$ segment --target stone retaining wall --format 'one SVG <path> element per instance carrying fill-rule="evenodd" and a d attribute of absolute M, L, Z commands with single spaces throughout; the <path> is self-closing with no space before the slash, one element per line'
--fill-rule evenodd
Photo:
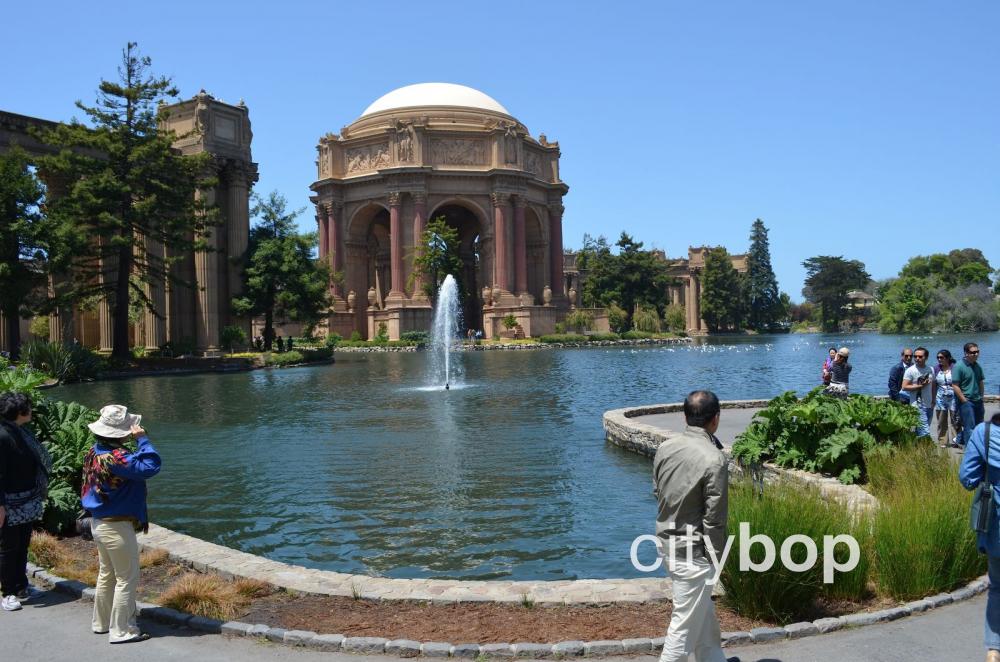
<path fill-rule="evenodd" d="M 666 440 L 670 431 L 634 420 L 638 417 L 650 415 L 679 412 L 683 410 L 683 402 L 653 405 L 610 410 L 603 415 L 603 424 L 607 441 L 631 451 L 652 458 L 660 444 Z M 837 499 L 853 511 L 871 508 L 878 504 L 875 497 L 858 485 L 845 485 L 833 478 L 821 476 L 803 471 L 783 468 L 766 462 L 762 467 L 763 480 L 768 483 L 780 480 L 787 480 L 817 488 L 824 496 Z M 721 401 L 722 409 L 753 409 L 766 407 L 768 400 Z M 743 475 L 746 471 L 730 457 L 729 466 L 731 475 Z"/>
<path fill-rule="evenodd" d="M 479 602 L 521 603 L 529 600 L 539 605 L 634 603 L 671 600 L 670 581 L 660 575 L 649 578 L 631 579 L 536 581 L 481 581 L 386 578 L 318 570 L 271 560 L 198 539 L 151 524 L 149 534 L 138 537 L 142 548 L 166 550 L 172 559 L 201 571 L 215 571 L 225 576 L 254 578 L 297 593 L 388 600 L 414 600 L 438 603 Z"/>

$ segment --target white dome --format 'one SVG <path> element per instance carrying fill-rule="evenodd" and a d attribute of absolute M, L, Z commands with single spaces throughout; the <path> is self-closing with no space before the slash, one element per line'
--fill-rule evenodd
<path fill-rule="evenodd" d="M 426 106 L 444 106 L 476 108 L 509 115 L 511 114 L 496 100 L 482 92 L 466 86 L 448 83 L 422 83 L 402 87 L 385 94 L 374 102 L 362 113 L 362 117 L 388 110 Z"/>

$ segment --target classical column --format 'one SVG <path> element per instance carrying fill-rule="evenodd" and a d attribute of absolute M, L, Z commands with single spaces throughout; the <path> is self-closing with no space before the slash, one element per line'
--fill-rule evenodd
<path fill-rule="evenodd" d="M 515 275 L 515 288 L 518 295 L 527 293 L 527 263 L 525 221 L 525 202 L 522 196 L 518 195 L 513 197 L 514 221 L 514 253 Z"/>
<path fill-rule="evenodd" d="M 688 277 L 687 288 L 687 292 L 685 297 L 686 327 L 689 332 L 697 330 L 697 314 L 695 309 L 697 298 L 695 276 L 692 272 Z"/>
<path fill-rule="evenodd" d="M 144 283 L 143 287 L 146 295 L 152 303 L 154 311 L 150 311 L 148 307 L 144 309 L 143 314 L 144 346 L 150 350 L 158 350 L 166 341 L 166 294 L 165 290 L 166 280 L 166 267 L 164 263 L 164 250 L 162 242 L 150 237 L 145 237 L 142 244 L 146 253 L 145 257 L 155 273 L 162 274 L 157 276 L 155 283 Z"/>
<path fill-rule="evenodd" d="M 563 271 L 564 265 L 562 231 L 562 218 L 564 210 L 563 204 L 556 204 L 549 205 L 550 245 L 550 267 L 551 279 L 554 296 L 560 296 L 563 292 L 564 275 Z"/>
<path fill-rule="evenodd" d="M 402 194 L 398 192 L 391 192 L 388 197 L 390 216 L 390 266 L 391 272 L 389 297 L 402 297 L 404 292 L 403 281 L 403 257 L 400 215 Z"/>
<path fill-rule="evenodd" d="M 325 260 L 328 256 L 328 225 L 327 212 L 324 205 L 317 205 L 317 210 L 316 217 L 319 242 L 319 256 L 320 260 Z"/>
<path fill-rule="evenodd" d="M 342 206 L 334 202 L 326 205 L 327 234 L 326 245 L 328 255 L 332 254 L 331 265 L 332 272 L 343 274 L 344 266 L 344 248 L 341 239 L 341 224 Z M 342 284 L 333 281 L 331 291 L 336 299 L 343 299 Z"/>
<path fill-rule="evenodd" d="M 208 250 L 195 252 L 195 274 L 197 286 L 197 299 L 196 340 L 197 348 L 207 356 L 219 355 L 219 317 L 218 294 L 219 287 L 218 244 L 218 232 L 211 232 L 207 238 Z M 214 204 L 215 191 L 210 191 L 205 194 L 207 204 Z"/>
<path fill-rule="evenodd" d="M 492 193 L 491 198 L 494 209 L 494 227 L 495 249 L 494 272 L 494 286 L 505 292 L 509 292 L 508 265 L 508 251 L 507 228 L 508 217 L 507 210 L 509 195 L 504 193 Z"/>
<path fill-rule="evenodd" d="M 113 349 L 114 336 L 113 313 L 109 300 L 108 284 L 114 282 L 117 271 L 117 258 L 113 255 L 105 253 L 101 258 L 99 279 L 103 290 L 98 306 L 99 334 L 99 341 L 98 345 L 99 351 L 110 353 Z"/>
<path fill-rule="evenodd" d="M 232 162 L 227 170 L 228 198 L 227 241 L 229 264 L 228 272 L 229 284 L 228 290 L 231 297 L 239 296 L 243 289 L 242 259 L 248 247 L 249 229 L 249 174 L 245 165 L 239 162 Z"/>
<path fill-rule="evenodd" d="M 414 204 L 413 235 L 414 239 L 414 255 L 418 256 L 424 248 L 422 244 L 423 234 L 426 228 L 426 193 L 412 193 Z M 414 280 L 413 298 L 423 300 L 427 298 L 423 290 L 423 283 L 420 275 L 416 272 Z"/>
<path fill-rule="evenodd" d="M 694 275 L 694 288 L 695 292 L 694 303 L 695 327 L 699 332 L 704 330 L 706 327 L 704 322 L 701 317 L 700 303 L 702 291 L 700 281 L 700 274 Z"/>

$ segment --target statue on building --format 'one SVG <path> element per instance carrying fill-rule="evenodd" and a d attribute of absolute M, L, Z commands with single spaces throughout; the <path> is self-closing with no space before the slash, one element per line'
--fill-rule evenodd
<path fill-rule="evenodd" d="M 395 124 L 395 128 L 397 139 L 397 151 L 398 161 L 403 163 L 412 161 L 414 148 L 415 136 L 415 132 L 411 123 L 405 122 L 401 122 L 397 120 Z"/>

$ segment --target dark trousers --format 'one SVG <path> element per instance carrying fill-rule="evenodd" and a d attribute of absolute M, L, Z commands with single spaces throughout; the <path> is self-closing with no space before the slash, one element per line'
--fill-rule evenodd
<path fill-rule="evenodd" d="M 984 421 L 985 410 L 983 400 L 975 401 L 967 400 L 963 403 L 959 403 L 958 408 L 959 414 L 962 421 L 962 444 L 965 445 L 971 437 L 974 429 L 978 424 Z"/>
<path fill-rule="evenodd" d="M 14 595 L 28 587 L 29 583 L 26 574 L 27 558 L 33 523 L 26 523 L 12 526 L 4 525 L 0 530 L 0 592 L 3 596 Z"/>

